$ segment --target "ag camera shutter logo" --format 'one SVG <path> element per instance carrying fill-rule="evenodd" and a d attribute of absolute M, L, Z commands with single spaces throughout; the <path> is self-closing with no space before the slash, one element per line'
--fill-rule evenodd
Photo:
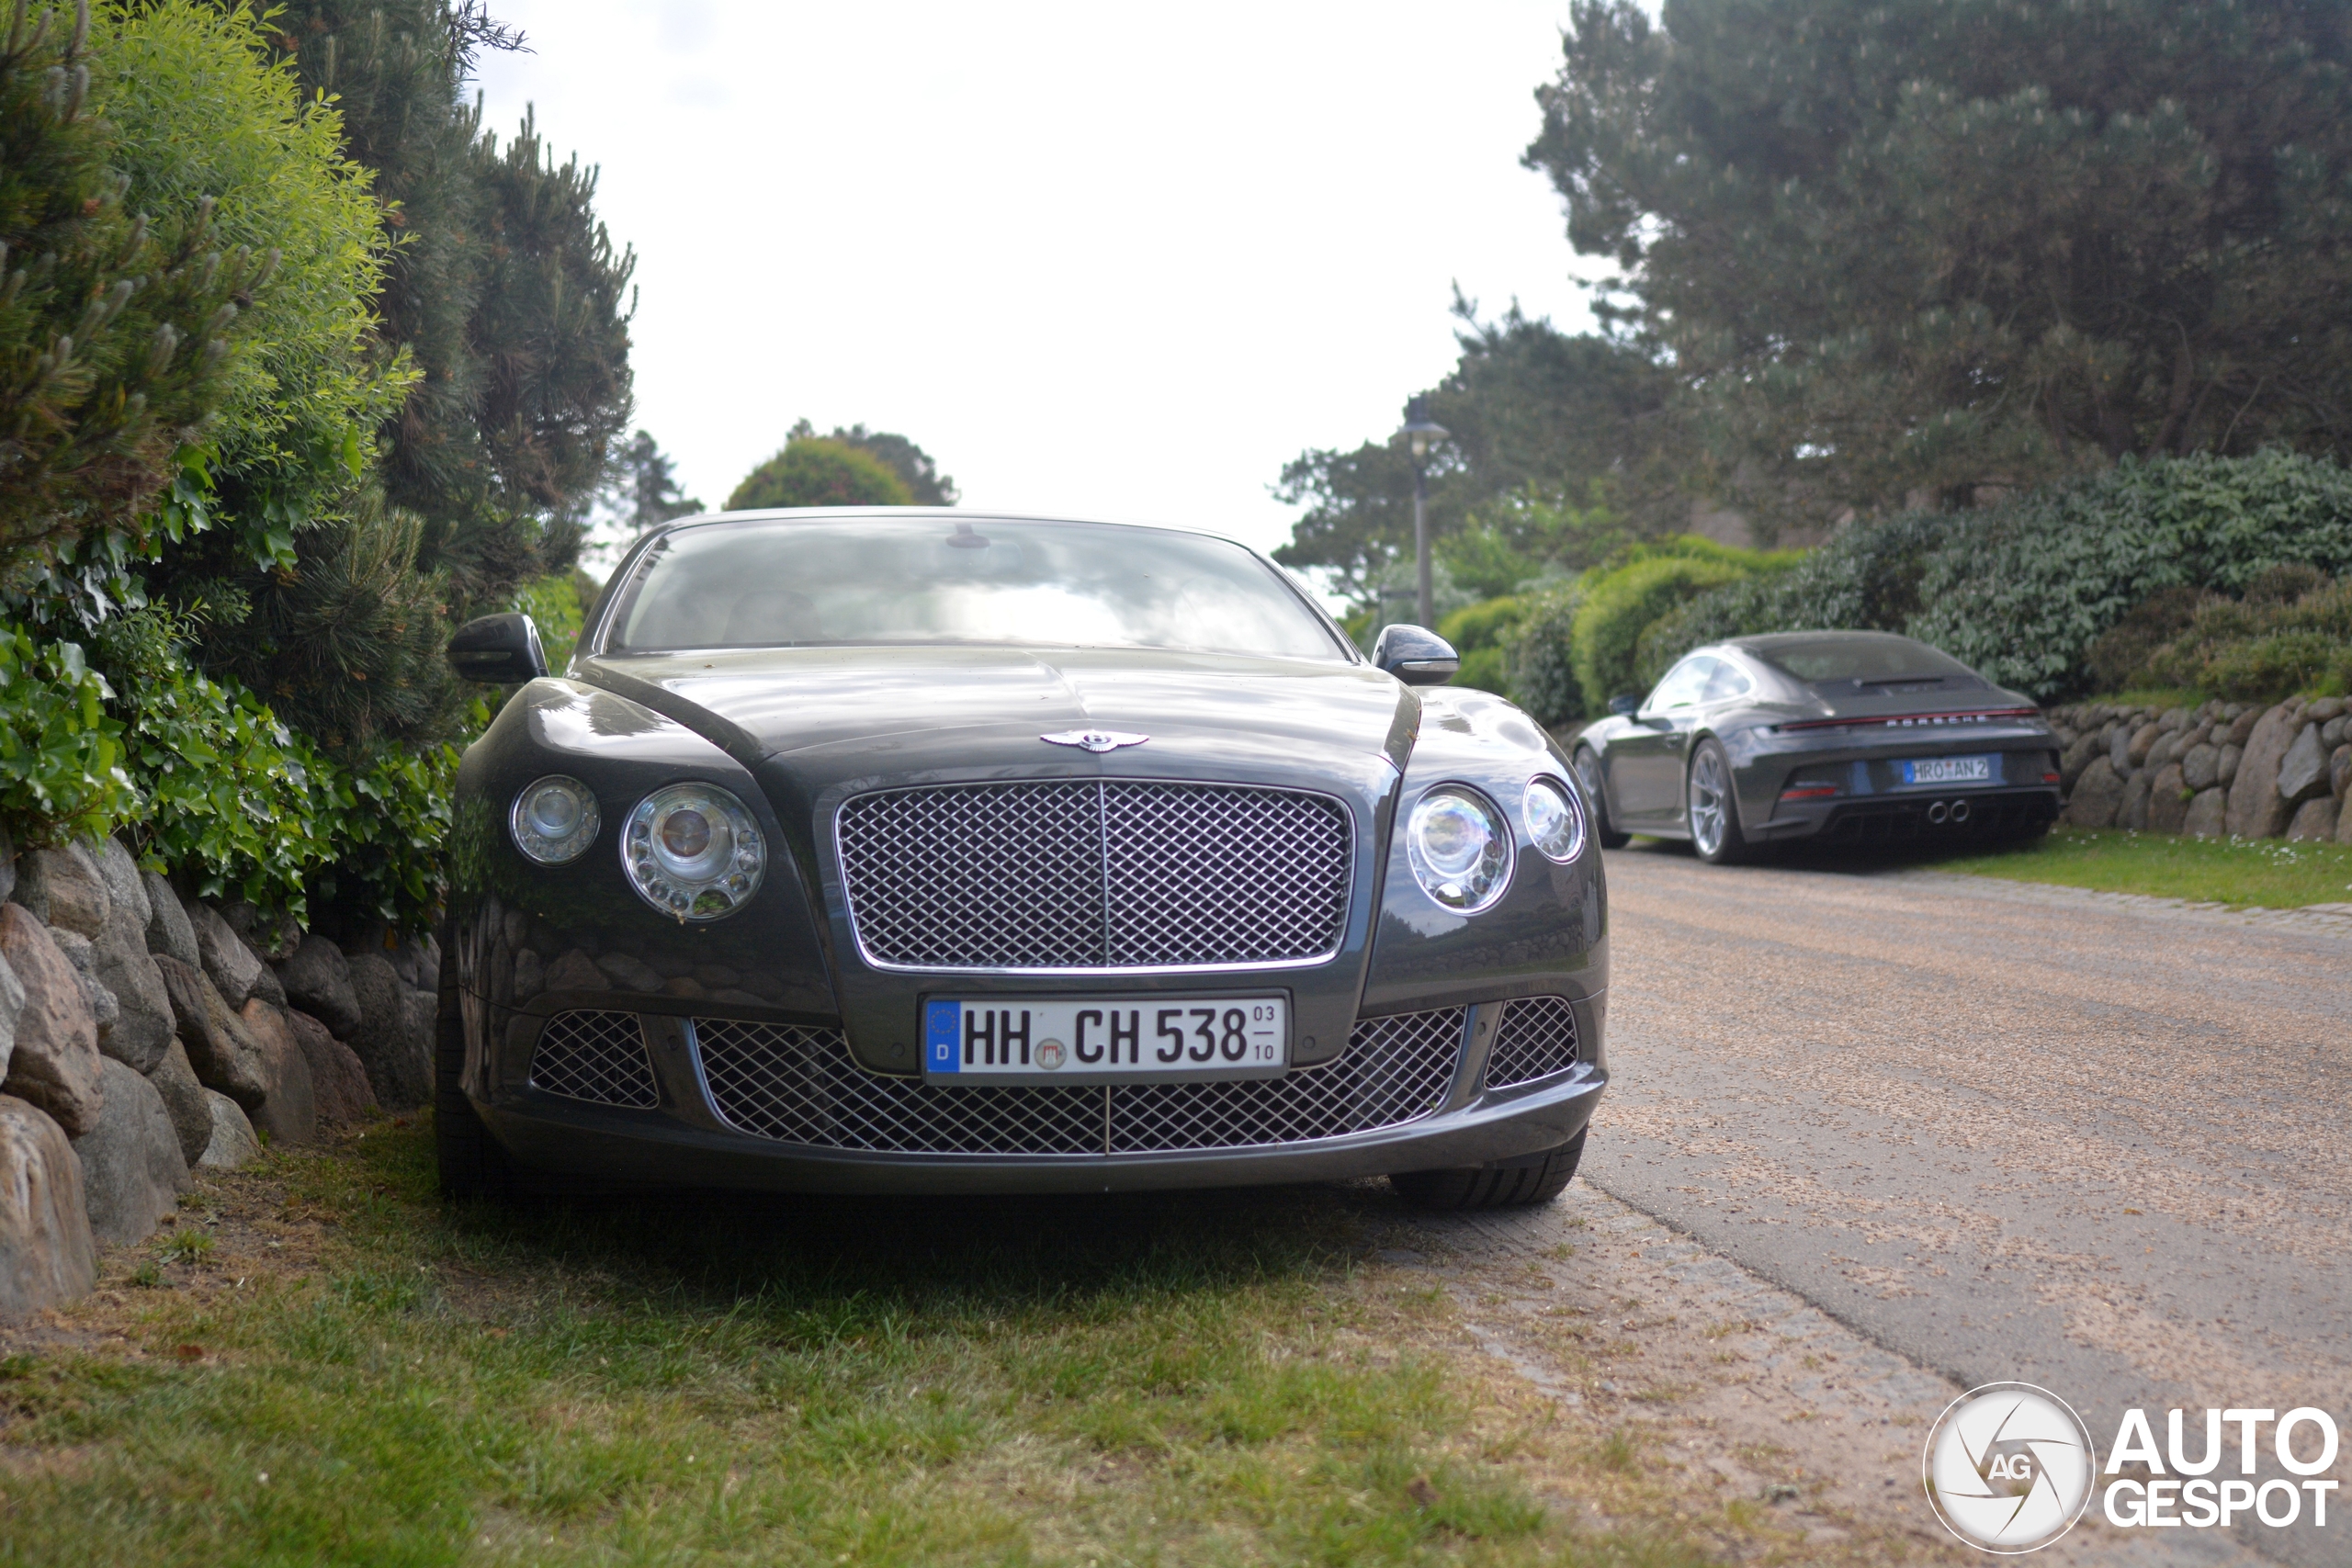
<path fill-rule="evenodd" d="M 2049 1391 L 2021 1382 L 2000 1382 L 1974 1388 L 1947 1407 L 1930 1429 L 1923 1455 L 1923 1479 L 1931 1506 L 1946 1528 L 1964 1543 L 1998 1555 L 2034 1551 L 2059 1539 L 2081 1518 L 2094 1489 L 2097 1463 L 2089 1431 L 2075 1410 Z"/>

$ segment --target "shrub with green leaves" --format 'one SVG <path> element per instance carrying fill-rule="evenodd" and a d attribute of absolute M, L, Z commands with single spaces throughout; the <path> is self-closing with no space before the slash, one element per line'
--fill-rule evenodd
<path fill-rule="evenodd" d="M 1524 612 L 1502 642 L 1509 673 L 1509 695 L 1540 723 L 1550 727 L 1567 724 L 1584 716 L 1588 704 L 1573 662 L 1572 633 L 1583 594 L 1575 579 L 1524 597 Z"/>
<path fill-rule="evenodd" d="M 1724 546 L 1696 536 L 1682 536 L 1658 544 L 1634 547 L 1617 560 L 1588 575 L 1572 635 L 1572 656 L 1577 682 L 1589 700 L 1596 702 L 1648 685 L 1640 654 L 1642 636 L 1658 620 L 1705 592 L 1781 568 L 1795 558 Z"/>
<path fill-rule="evenodd" d="M 1454 612 L 1442 618 L 1437 628 L 1461 657 L 1461 669 L 1451 684 L 1505 694 L 1510 690 L 1509 659 L 1505 644 L 1527 611 L 1527 602 L 1512 595 L 1489 599 Z"/>
<path fill-rule="evenodd" d="M 729 496 L 728 510 L 846 505 L 903 505 L 911 503 L 912 494 L 902 479 L 883 459 L 842 441 L 813 436 L 795 436 L 785 448 L 754 469 Z"/>
<path fill-rule="evenodd" d="M 2088 694 L 2104 684 L 2091 649 L 2133 610 L 2172 589 L 2240 594 L 2269 570 L 2298 562 L 2337 576 L 2352 570 L 2352 473 L 2328 461 L 2273 450 L 2245 458 L 2127 459 L 2098 476 L 2019 496 L 1983 509 L 1859 521 L 1783 575 L 1716 590 L 1694 601 L 1657 632 L 1653 648 L 1661 659 L 1724 636 L 1804 629 L 1881 629 L 1903 632 L 1936 645 L 2002 683 L 2050 702 Z M 2250 670 L 2238 679 L 2256 684 L 2270 678 Z"/>
<path fill-rule="evenodd" d="M 132 807 L 137 794 L 123 768 L 123 726 L 105 705 L 114 694 L 104 677 L 89 667 L 78 643 L 38 640 L 22 626 L 0 625 L 0 817 L 33 827 L 37 837 L 44 827 L 64 832 L 104 833 Z"/>

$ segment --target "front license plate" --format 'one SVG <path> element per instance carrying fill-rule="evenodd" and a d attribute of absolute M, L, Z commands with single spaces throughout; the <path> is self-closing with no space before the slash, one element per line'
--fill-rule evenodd
<path fill-rule="evenodd" d="M 1991 782 L 1995 776 L 1993 756 L 1974 756 L 1906 760 L 1898 764 L 1905 785 L 1940 785 Z"/>
<path fill-rule="evenodd" d="M 1287 998 L 1263 997 L 1119 999 L 929 998 L 923 1005 L 925 1077 L 954 1081 L 1111 1081 L 1262 1077 L 1279 1075 L 1288 1066 Z"/>

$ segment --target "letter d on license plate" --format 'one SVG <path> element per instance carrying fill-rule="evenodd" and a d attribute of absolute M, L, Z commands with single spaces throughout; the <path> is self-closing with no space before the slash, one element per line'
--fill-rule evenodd
<path fill-rule="evenodd" d="M 923 1063 L 926 1079 L 948 1083 L 1166 1081 L 1274 1077 L 1287 1069 L 1289 1043 L 1286 997 L 1238 998 L 1150 997 L 1114 999 L 989 998 L 925 999 L 922 1015 Z"/>

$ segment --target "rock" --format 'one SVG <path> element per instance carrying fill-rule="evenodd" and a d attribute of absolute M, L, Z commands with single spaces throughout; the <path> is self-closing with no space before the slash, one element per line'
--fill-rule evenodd
<path fill-rule="evenodd" d="M 2319 727 L 2306 725 L 2290 746 L 2280 762 L 2277 788 L 2281 798 L 2290 802 L 2303 801 L 2326 792 L 2328 780 L 2327 752 L 2321 743 Z"/>
<path fill-rule="evenodd" d="M 2352 808 L 2346 808 L 2340 804 L 2336 828 L 2335 841 L 2340 844 L 2352 844 Z"/>
<path fill-rule="evenodd" d="M 16 852 L 13 841 L 4 828 L 0 828 L 0 901 L 6 901 L 11 897 L 17 881 Z"/>
<path fill-rule="evenodd" d="M 193 1165 L 201 1156 L 211 1135 L 211 1115 L 205 1089 L 197 1077 L 183 1044 L 175 1038 L 170 1042 L 164 1058 L 146 1077 L 158 1092 L 173 1122 L 185 1162 Z"/>
<path fill-rule="evenodd" d="M 662 977 L 644 962 L 629 954 L 616 952 L 605 953 L 595 961 L 598 967 L 622 988 L 641 992 L 659 993 Z"/>
<path fill-rule="evenodd" d="M 2170 833 L 2180 833 L 2186 818 L 2190 793 L 2184 784 L 2184 770 L 2177 762 L 2164 768 L 2154 775 L 2147 804 L 2145 826 L 2151 830 Z"/>
<path fill-rule="evenodd" d="M 152 917 L 151 904 L 135 858 L 117 839 L 106 838 L 85 847 L 107 891 L 112 917 L 127 919 L 133 928 L 142 931 Z"/>
<path fill-rule="evenodd" d="M 287 1028 L 309 1064 L 318 1123 L 329 1127 L 346 1126 L 365 1121 L 376 1114 L 378 1103 L 359 1058 L 348 1046 L 334 1039 L 322 1021 L 298 1010 L 286 1013 Z"/>
<path fill-rule="evenodd" d="M 398 1111 L 422 1105 L 430 1096 L 433 1086 L 431 1003 L 428 998 L 424 1029 L 420 1039 L 408 998 L 415 995 L 401 986 L 388 958 L 371 951 L 349 960 L 353 987 L 363 1014 L 362 1027 L 348 1042 L 362 1065 L 379 1105 Z"/>
<path fill-rule="evenodd" d="M 114 1026 L 121 1012 L 115 995 L 96 978 L 92 942 L 79 933 L 61 928 L 48 928 L 48 933 L 53 944 L 75 972 L 93 1016 L 100 1051 L 104 1054 Z"/>
<path fill-rule="evenodd" d="M 176 1210 L 177 1196 L 191 1185 L 176 1128 L 159 1090 L 144 1077 L 119 1060 L 104 1061 L 105 1108 L 96 1127 L 72 1142 L 80 1162 L 89 1226 L 95 1242 L 102 1247 L 141 1241 Z"/>
<path fill-rule="evenodd" d="M 175 1016 L 166 987 L 144 941 L 148 920 L 118 901 L 101 937 L 90 946 L 95 978 L 110 991 L 119 1013 L 100 1043 L 103 1052 L 141 1073 L 150 1072 L 160 1062 L 175 1032 Z"/>
<path fill-rule="evenodd" d="M 231 1009 L 241 1008 L 251 996 L 264 964 L 216 910 L 199 902 L 187 910 L 195 932 L 202 968 Z"/>
<path fill-rule="evenodd" d="M 5 1080 L 13 1051 L 17 1023 L 27 999 L 25 989 L 4 956 L 0 956 L 0 1080 Z"/>
<path fill-rule="evenodd" d="M 2067 825 L 2077 828 L 2106 828 L 2112 825 L 2123 796 L 2124 784 L 2107 757 L 2097 757 L 2086 766 L 2065 807 L 2064 816 Z"/>
<path fill-rule="evenodd" d="M 2126 759 L 2133 768 L 2137 768 L 2144 765 L 2152 749 L 2165 732 L 2160 722 L 2151 722 L 2138 728 L 2132 736 L 2126 750 Z"/>
<path fill-rule="evenodd" d="M 260 1156 L 261 1145 L 243 1109 L 227 1095 L 206 1089 L 207 1102 L 211 1117 L 211 1134 L 198 1162 L 200 1167 L 225 1169 L 237 1169 Z"/>
<path fill-rule="evenodd" d="M 2226 792 L 2218 785 L 2198 793 L 2189 804 L 2183 824 L 2183 832 L 2188 836 L 2203 839 L 2215 839 L 2223 835 L 2226 814 Z"/>
<path fill-rule="evenodd" d="M 2121 803 L 2117 813 L 2117 826 L 2132 831 L 2144 830 L 2148 825 L 2149 806 L 2154 776 L 2149 771 L 2143 768 L 2132 775 L 2125 783 Z"/>
<path fill-rule="evenodd" d="M 2321 738 L 2323 746 L 2332 750 L 2337 745 L 2345 742 L 2347 737 L 2352 737 L 2352 717 L 2341 716 L 2328 721 L 2321 727 Z"/>
<path fill-rule="evenodd" d="M 2242 748 L 2225 743 L 2221 749 L 2217 761 L 2216 782 L 2224 788 L 2228 787 L 2233 781 L 2242 758 Z"/>
<path fill-rule="evenodd" d="M 265 962 L 275 963 L 291 954 L 302 939 L 301 928 L 288 916 L 266 917 L 250 902 L 237 899 L 222 906 L 219 912 L 224 922 L 253 953 Z"/>
<path fill-rule="evenodd" d="M 2232 837 L 2254 839 L 2275 837 L 2284 830 L 2292 807 L 2278 789 L 2279 766 L 2296 735 L 2295 721 L 2284 705 L 2267 710 L 2253 729 L 2230 791 L 2226 828 Z"/>
<path fill-rule="evenodd" d="M 96 1250 L 87 1216 L 80 1161 L 58 1122 L 23 1099 L 0 1094 L 0 1319 L 19 1318 L 42 1309 L 65 1304 L 86 1293 L 96 1282 Z"/>
<path fill-rule="evenodd" d="M 2190 744 L 2186 731 L 2169 731 L 2160 736 L 2150 750 L 2143 766 L 2148 771 L 2156 772 L 2176 761 Z"/>
<path fill-rule="evenodd" d="M 102 1109 L 103 1087 L 96 1022 L 83 980 L 28 907 L 17 903 L 0 904 L 0 953 L 24 991 L 5 1082 L 0 1082 L 0 1093 L 16 1096 L 48 1113 L 70 1138 L 94 1127 Z"/>
<path fill-rule="evenodd" d="M 2265 710 L 2253 707 L 2244 707 L 2232 716 L 2227 736 L 2227 743 L 2245 748 Z"/>
<path fill-rule="evenodd" d="M 9 897 L 36 916 L 41 924 L 64 929 L 93 939 L 103 930 L 111 905 L 104 880 L 94 860 L 78 843 L 67 846 L 29 851 L 19 856 L 17 883 Z"/>
<path fill-rule="evenodd" d="M 242 1022 L 261 1050 L 267 1086 L 260 1106 L 251 1116 L 254 1126 L 277 1144 L 305 1145 L 317 1141 L 315 1088 L 308 1059 L 292 1033 L 282 1010 L 256 996 L 248 1000 L 240 1013 Z"/>
<path fill-rule="evenodd" d="M 353 990 L 348 963 L 336 944 L 315 933 L 305 937 L 294 953 L 279 964 L 276 972 L 289 1005 L 317 1018 L 336 1038 L 350 1039 L 361 1026 L 361 1009 Z"/>
<path fill-rule="evenodd" d="M 264 962 L 255 979 L 251 998 L 262 1000 L 274 1007 L 283 1009 L 288 1005 L 288 999 L 281 983 L 270 964 Z"/>
<path fill-rule="evenodd" d="M 2220 749 L 2209 743 L 2199 743 L 2189 748 L 2181 757 L 2180 763 L 2185 786 L 2193 790 L 2208 789 L 2219 782 L 2219 769 Z"/>
<path fill-rule="evenodd" d="M 546 987 L 546 972 L 544 963 L 536 952 L 526 948 L 514 955 L 511 995 L 518 1002 L 537 996 Z"/>
<path fill-rule="evenodd" d="M 2348 707 L 2346 699 L 2338 697 L 2324 697 L 2308 705 L 2304 711 L 2305 719 L 2323 724 L 2334 721 L 2345 716 Z"/>
<path fill-rule="evenodd" d="M 2338 802 L 2331 796 L 2324 796 L 2304 801 L 2298 808 L 2288 828 L 2286 836 L 2290 840 L 2329 841 L 2335 837 L 2339 809 Z"/>
<path fill-rule="evenodd" d="M 2352 794 L 2352 743 L 2337 747 L 2330 758 L 2329 772 L 2331 794 L 2340 800 Z"/>
<path fill-rule="evenodd" d="M 149 872 L 141 879 L 151 908 L 151 917 L 144 935 L 149 953 L 169 955 L 190 967 L 200 967 L 201 962 L 193 928 L 177 896 L 164 878 Z"/>
<path fill-rule="evenodd" d="M 2067 747 L 2061 757 L 2062 789 L 2069 794 L 2090 761 L 2103 750 L 2098 734 L 2095 731 L 2081 735 Z"/>
<path fill-rule="evenodd" d="M 690 976 L 681 976 L 663 980 L 662 994 L 688 1000 L 703 999 L 709 995 L 708 989 Z"/>
<path fill-rule="evenodd" d="M 207 975 L 163 955 L 155 959 L 173 1001 L 180 1037 L 198 1080 L 208 1088 L 230 1094 L 243 1107 L 259 1108 L 269 1090 L 269 1072 L 261 1048 Z"/>
<path fill-rule="evenodd" d="M 2128 721 L 2114 726 L 2109 732 L 2109 743 L 2106 753 L 2111 768 L 2120 777 L 2127 776 L 2131 770 L 2130 745 L 2137 726 Z"/>
<path fill-rule="evenodd" d="M 605 976 L 594 961 L 577 948 L 565 953 L 547 970 L 546 989 L 549 991 L 576 990 L 602 990 L 609 988 Z"/>

